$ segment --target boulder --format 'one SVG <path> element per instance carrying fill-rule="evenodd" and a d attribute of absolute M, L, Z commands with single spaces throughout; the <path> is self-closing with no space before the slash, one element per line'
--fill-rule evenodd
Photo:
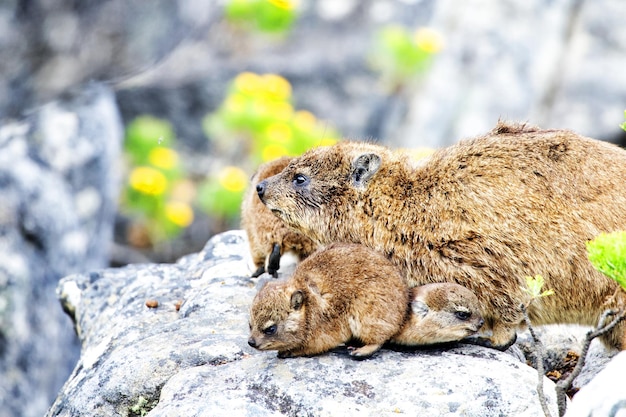
<path fill-rule="evenodd" d="M 513 354 L 471 345 L 453 345 L 414 349 L 401 349 L 388 346 L 369 359 L 360 361 L 349 357 L 344 346 L 322 355 L 306 358 L 278 359 L 275 352 L 259 352 L 247 345 L 249 307 L 260 282 L 266 278 L 251 279 L 252 266 L 244 231 L 230 231 L 213 237 L 201 252 L 184 257 L 174 264 L 143 264 L 68 276 L 60 281 L 57 291 L 65 310 L 70 314 L 83 347 L 79 362 L 46 416 L 169 416 L 173 415 L 200 416 L 254 415 L 259 416 L 310 416 L 391 415 L 402 413 L 414 415 L 517 416 L 536 416 L 542 413 L 537 393 L 537 372 Z M 553 383 L 545 378 L 545 392 L 554 416 L 556 407 Z"/>
<path fill-rule="evenodd" d="M 626 392 L 624 392 L 622 381 L 626 372 L 626 352 L 621 352 L 613 358 L 605 368 L 577 393 L 567 410 L 565 417 L 599 417 L 603 416 L 622 417 L 626 417 Z"/>
<path fill-rule="evenodd" d="M 78 359 L 79 347 L 70 323 L 59 307 L 54 291 L 60 278 L 71 273 L 84 272 L 107 265 L 117 194 L 117 182 L 112 174 L 121 142 L 121 123 L 111 90 L 99 84 L 90 84 L 85 90 L 37 109 L 23 120 L 0 124 L 0 376 L 0 416 L 40 416 L 47 410 Z"/>

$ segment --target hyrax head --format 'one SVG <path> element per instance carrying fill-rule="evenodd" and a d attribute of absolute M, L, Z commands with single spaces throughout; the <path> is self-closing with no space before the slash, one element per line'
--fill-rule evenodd
<path fill-rule="evenodd" d="M 250 336 L 247 343 L 252 347 L 261 350 L 275 350 L 282 352 L 292 350 L 306 342 L 305 321 L 304 313 L 305 293 L 286 282 L 273 281 L 266 284 L 261 288 L 255 297 L 251 306 L 249 323 L 250 329 Z"/>
<path fill-rule="evenodd" d="M 277 216 L 290 226 L 315 239 L 327 233 L 329 224 L 338 222 L 338 217 L 347 215 L 350 207 L 359 198 L 357 193 L 366 189 L 369 182 L 379 171 L 383 156 L 390 153 L 386 148 L 372 144 L 353 142 L 343 142 L 333 146 L 310 149 L 299 158 L 294 158 L 282 172 L 257 184 L 257 193 L 262 202 Z"/>
<path fill-rule="evenodd" d="M 472 291 L 460 285 L 453 283 L 432 283 L 412 288 L 411 314 L 415 317 L 413 331 L 425 337 L 433 338 L 428 343 L 440 343 L 461 340 L 478 332 L 485 322 L 480 313 L 480 305 L 477 297 Z"/>

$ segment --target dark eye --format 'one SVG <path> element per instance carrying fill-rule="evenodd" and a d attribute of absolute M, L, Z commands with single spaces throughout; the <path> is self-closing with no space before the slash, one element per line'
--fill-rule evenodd
<path fill-rule="evenodd" d="M 458 319 L 465 321 L 468 320 L 471 316 L 471 312 L 465 311 L 457 311 L 456 310 L 455 315 Z"/>
<path fill-rule="evenodd" d="M 297 186 L 303 186 L 307 184 L 308 184 L 309 180 L 305 175 L 301 174 L 296 174 L 293 179 L 293 184 Z"/>
<path fill-rule="evenodd" d="M 277 325 L 275 324 L 272 325 L 264 329 L 263 332 L 266 335 L 271 335 L 275 334 L 277 329 Z"/>

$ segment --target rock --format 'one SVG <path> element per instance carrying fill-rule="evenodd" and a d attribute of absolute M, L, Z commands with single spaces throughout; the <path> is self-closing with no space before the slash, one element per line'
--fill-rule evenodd
<path fill-rule="evenodd" d="M 89 80 L 118 81 L 156 64 L 184 39 L 192 35 L 211 21 L 216 10 L 214 2 L 205 0 L 185 1 L 156 1 L 148 7 L 140 0 L 83 1 L 78 3 L 59 0 L 0 1 L 0 93 L 0 117 L 21 117 L 25 109 L 42 104 Z"/>
<path fill-rule="evenodd" d="M 46 105 L 33 112 L 23 121 L 0 124 L 0 303 L 0 416 L 40 416 L 47 410 L 78 359 L 79 347 L 70 324 L 60 308 L 55 296 L 55 289 L 61 276 L 106 266 L 117 196 L 117 182 L 112 174 L 121 142 L 121 124 L 111 89 L 93 83 L 83 92 Z"/>
<path fill-rule="evenodd" d="M 577 393 L 568 408 L 565 415 L 567 417 L 602 417 L 607 416 L 618 417 L 622 417 L 626 416 L 626 393 L 623 388 L 623 381 L 626 370 L 626 352 L 619 352 L 608 364 L 605 368 Z"/>
<path fill-rule="evenodd" d="M 567 363 L 573 356 L 577 358 L 580 355 L 586 334 L 592 327 L 576 325 L 553 324 L 553 325 L 538 326 L 534 329 L 545 349 L 544 368 L 546 373 L 553 369 L 560 372 L 564 370 L 568 371 L 576 363 Z M 596 375 L 605 368 L 613 356 L 619 352 L 615 349 L 608 349 L 597 339 L 593 339 L 587 353 L 584 366 L 572 385 L 573 390 L 576 391 L 585 385 Z M 534 343 L 528 331 L 518 333 L 518 338 L 515 346 L 519 347 L 531 365 L 536 368 L 536 360 L 534 350 Z"/>
<path fill-rule="evenodd" d="M 312 358 L 278 359 L 275 352 L 260 352 L 248 347 L 248 310 L 257 287 L 257 279 L 251 279 L 252 267 L 244 231 L 231 231 L 213 237 L 201 252 L 183 258 L 175 264 L 145 264 L 68 276 L 61 280 L 57 289 L 60 300 L 74 321 L 83 348 L 80 360 L 47 415 L 137 416 L 204 415 L 306 416 L 391 415 L 396 414 L 490 416 L 508 415 L 533 416 L 541 414 L 536 388 L 538 376 L 535 370 L 510 354 L 471 345 L 459 345 L 418 349 L 383 349 L 369 360 L 357 361 L 348 356 L 345 348 Z M 553 384 L 545 378 L 545 391 L 555 415 L 556 409 Z M 149 300 L 158 301 L 158 307 L 152 309 L 145 304 Z"/>
<path fill-rule="evenodd" d="M 619 20 L 626 12 L 626 3 L 603 0 L 591 4 L 580 0 L 548 1 L 544 0 L 487 2 L 480 0 L 470 0 L 461 5 L 453 0 L 438 1 L 429 24 L 445 36 L 445 46 L 419 88 L 410 98 L 407 122 L 393 133 L 393 142 L 403 146 L 416 145 L 441 147 L 489 130 L 499 118 L 524 121 L 546 128 L 566 128 L 597 139 L 617 141 L 624 136 L 618 125 L 623 122 L 624 103 L 626 95 L 626 79 L 622 76 L 624 64 L 623 50 L 626 46 L 626 30 Z"/>

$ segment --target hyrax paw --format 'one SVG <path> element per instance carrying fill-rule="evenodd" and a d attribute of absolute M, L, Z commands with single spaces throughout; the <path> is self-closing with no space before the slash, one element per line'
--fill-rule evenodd
<path fill-rule="evenodd" d="M 506 351 L 510 347 L 516 342 L 517 336 L 515 333 L 512 338 L 506 342 L 502 344 L 494 344 L 492 340 L 488 338 L 476 336 L 466 338 L 462 340 L 464 342 L 502 351 Z"/>
<path fill-rule="evenodd" d="M 357 347 L 349 346 L 348 349 L 349 355 L 356 358 L 361 358 L 365 359 L 373 355 L 377 351 L 381 348 L 381 345 L 375 344 L 366 345 L 361 347 Z"/>
<path fill-rule="evenodd" d="M 291 351 L 280 351 L 277 353 L 277 357 L 282 359 L 287 358 L 292 358 L 297 356 Z"/>

